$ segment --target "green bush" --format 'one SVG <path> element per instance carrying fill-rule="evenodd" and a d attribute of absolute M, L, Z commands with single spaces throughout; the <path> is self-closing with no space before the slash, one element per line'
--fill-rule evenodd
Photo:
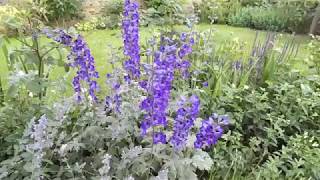
<path fill-rule="evenodd" d="M 226 23 L 229 16 L 233 15 L 236 11 L 238 9 L 241 7 L 240 1 L 236 0 L 236 1 L 216 0 L 206 0 L 208 1 L 203 1 L 200 4 L 194 3 L 195 11 L 199 18 L 200 18 L 200 22 L 207 23 L 218 23 L 222 24 Z"/>
<path fill-rule="evenodd" d="M 26 14 L 27 12 L 23 10 L 20 10 L 12 6 L 0 6 L 0 33 L 3 34 L 16 34 L 16 30 L 27 23 Z"/>
<path fill-rule="evenodd" d="M 231 133 L 225 136 L 225 141 L 220 143 L 213 149 L 212 154 L 214 165 L 212 171 L 212 179 L 232 179 L 234 176 L 237 179 L 283 179 L 287 178 L 292 179 L 319 179 L 320 175 L 319 136 L 319 120 L 320 104 L 319 106 L 320 91 L 319 76 L 302 77 L 299 73 L 293 72 L 286 73 L 282 72 L 277 81 L 270 83 L 267 87 L 254 89 L 247 87 L 239 90 L 229 86 L 224 86 L 223 91 L 223 96 L 216 99 L 212 106 L 208 107 L 210 110 L 214 109 L 224 113 L 227 112 L 231 115 L 234 125 L 231 129 Z M 205 93 L 202 99 L 209 99 Z"/>
<path fill-rule="evenodd" d="M 288 9 L 285 7 L 281 7 L 269 6 L 267 7 L 246 7 L 241 9 L 234 15 L 229 17 L 229 24 L 236 26 L 249 27 L 262 30 L 277 31 L 282 31 L 293 32 L 298 31 L 300 26 L 304 23 L 305 18 L 305 14 L 297 9 Z"/>
<path fill-rule="evenodd" d="M 236 13 L 235 15 L 231 16 L 228 20 L 229 24 L 234 25 L 232 26 L 248 27 L 252 27 L 252 14 L 253 8 L 251 7 L 247 7 L 249 8 L 243 8 Z"/>
<path fill-rule="evenodd" d="M 71 19 L 75 18 L 80 16 L 82 5 L 80 0 L 35 0 L 33 2 L 35 9 L 39 15 L 47 21 Z"/>
<path fill-rule="evenodd" d="M 119 15 L 119 17 L 123 10 L 124 1 L 122 0 L 112 0 L 110 1 L 106 1 L 106 4 L 105 2 L 103 9 L 102 7 L 101 12 L 102 16 Z"/>
<path fill-rule="evenodd" d="M 151 25 L 149 24 L 156 25 L 166 25 L 181 24 L 184 22 L 184 18 L 182 6 L 184 2 L 181 0 L 175 1 L 177 0 L 146 0 L 145 2 L 144 0 L 147 9 L 143 12 L 142 20 L 142 24 L 145 25 Z"/>

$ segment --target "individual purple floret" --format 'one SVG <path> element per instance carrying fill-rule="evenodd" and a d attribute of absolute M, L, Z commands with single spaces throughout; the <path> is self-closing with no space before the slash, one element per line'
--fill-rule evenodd
<path fill-rule="evenodd" d="M 196 136 L 196 140 L 194 143 L 194 147 L 198 149 L 204 148 L 206 147 L 210 147 L 213 145 L 215 145 L 222 136 L 224 131 L 222 127 L 224 125 L 228 125 L 229 123 L 229 117 L 226 115 L 222 115 L 220 116 L 216 114 L 214 114 L 208 119 L 203 121 L 200 130 Z"/>
<path fill-rule="evenodd" d="M 194 125 L 194 122 L 198 116 L 200 108 L 200 101 L 199 99 L 195 94 L 188 99 L 182 98 L 178 105 L 180 106 L 176 114 L 176 116 L 174 124 L 173 135 L 171 139 L 171 143 L 174 147 L 177 150 L 181 150 L 185 147 L 188 136 L 191 129 Z"/>
<path fill-rule="evenodd" d="M 166 135 L 162 132 L 155 132 L 153 135 L 153 140 L 154 144 L 161 144 L 159 143 L 164 144 L 166 143 Z"/>
<path fill-rule="evenodd" d="M 139 7 L 138 3 L 134 2 L 130 2 L 130 0 L 125 0 L 124 7 L 122 26 L 122 31 L 124 47 L 124 56 L 128 56 L 128 60 L 124 62 L 124 68 L 125 68 L 127 72 L 129 77 L 126 77 L 126 81 L 128 82 L 132 79 L 138 79 L 140 76 L 140 56 L 139 35 L 139 18 L 140 20 L 139 11 Z"/>

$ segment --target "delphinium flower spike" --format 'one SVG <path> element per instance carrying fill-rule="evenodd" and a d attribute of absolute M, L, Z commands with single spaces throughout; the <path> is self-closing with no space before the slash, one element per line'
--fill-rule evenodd
<path fill-rule="evenodd" d="M 146 135 L 147 131 L 150 127 L 166 127 L 167 125 L 166 111 L 168 106 L 172 87 L 172 81 L 174 80 L 174 76 L 176 61 L 176 50 L 177 50 L 175 45 L 168 45 L 160 47 L 160 50 L 154 53 L 154 63 L 153 67 L 152 78 L 149 83 L 148 92 L 149 96 L 141 103 L 141 109 L 145 110 L 147 113 L 141 125 L 142 135 Z M 155 131 L 157 132 L 153 132 L 153 140 L 155 144 L 162 143 L 166 143 L 166 137 L 164 133 L 160 131 Z"/>
<path fill-rule="evenodd" d="M 128 60 L 124 62 L 124 67 L 126 70 L 128 74 L 125 78 L 129 83 L 132 78 L 137 79 L 140 77 L 140 56 L 139 35 L 139 18 L 140 20 L 139 11 L 139 6 L 137 2 L 130 2 L 130 0 L 125 0 L 122 24 L 122 31 L 124 47 L 124 55 L 128 57 L 129 58 Z"/>
<path fill-rule="evenodd" d="M 95 102 L 97 101 L 96 93 L 99 89 L 98 83 L 97 83 L 96 79 L 99 78 L 99 74 L 96 70 L 95 65 L 95 61 L 87 44 L 84 40 L 82 36 L 79 35 L 73 36 L 69 34 L 63 30 L 59 29 L 50 31 L 47 27 L 41 31 L 48 37 L 52 39 L 57 42 L 71 49 L 71 51 L 68 57 L 69 62 L 68 65 L 78 70 L 77 71 L 72 83 L 74 88 L 75 94 L 80 103 L 87 92 L 92 101 Z M 86 87 L 83 85 L 86 84 Z"/>
<path fill-rule="evenodd" d="M 77 98 L 80 102 L 83 98 L 84 89 L 81 82 L 85 82 L 87 85 L 89 96 L 90 96 L 92 101 L 96 102 L 98 100 L 95 93 L 99 90 L 99 87 L 96 80 L 94 79 L 99 78 L 99 75 L 97 71 L 96 71 L 94 58 L 91 53 L 91 52 L 86 43 L 83 39 L 79 34 L 73 43 L 71 47 L 71 52 L 69 56 L 68 55 L 69 60 L 74 60 L 70 64 L 71 67 L 77 68 L 76 76 L 74 77 L 73 82 L 74 91 L 76 92 Z"/>
<path fill-rule="evenodd" d="M 174 79 L 174 75 L 176 71 L 184 71 L 183 74 L 187 74 L 187 70 L 189 69 L 190 65 L 189 61 L 182 59 L 186 56 L 191 53 L 192 49 L 192 45 L 187 45 L 187 36 L 181 48 L 178 47 L 177 42 L 170 38 L 163 36 L 161 38 L 161 44 L 158 50 L 152 54 L 154 60 L 152 68 L 152 72 L 150 74 L 151 78 L 149 80 L 147 84 L 141 82 L 142 87 L 147 87 L 148 95 L 146 99 L 142 101 L 141 105 L 141 109 L 147 112 L 141 125 L 142 133 L 143 136 L 147 134 L 148 129 L 153 128 L 153 141 L 155 144 L 162 143 L 166 143 L 167 136 L 162 132 L 162 129 L 167 127 L 167 108 L 170 100 L 172 85 Z"/>

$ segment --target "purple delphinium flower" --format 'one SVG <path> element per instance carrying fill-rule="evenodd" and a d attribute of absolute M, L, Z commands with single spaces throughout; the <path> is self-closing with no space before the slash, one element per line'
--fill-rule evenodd
<path fill-rule="evenodd" d="M 200 130 L 196 136 L 196 140 L 194 143 L 194 147 L 197 149 L 199 149 L 212 146 L 213 145 L 215 145 L 222 136 L 224 131 L 223 130 L 222 126 L 224 125 L 228 125 L 229 123 L 229 117 L 225 115 L 220 116 L 216 114 L 214 114 L 208 119 L 203 121 Z"/>
<path fill-rule="evenodd" d="M 176 150 L 181 150 L 185 147 L 187 139 L 189 135 L 189 132 L 194 125 L 194 121 L 195 121 L 199 113 L 200 107 L 200 102 L 199 98 L 195 95 L 193 95 L 187 100 L 183 99 L 178 103 L 180 107 L 177 112 L 174 124 L 173 133 L 173 137 L 172 135 L 171 142 L 172 144 Z"/>
<path fill-rule="evenodd" d="M 210 84 L 206 81 L 207 82 L 203 82 L 202 84 L 204 87 L 208 87 L 209 85 Z"/>
<path fill-rule="evenodd" d="M 74 41 L 71 46 L 71 52 L 69 56 L 68 55 L 69 60 L 74 60 L 70 63 L 69 64 L 70 66 L 78 69 L 76 75 L 73 80 L 74 91 L 76 92 L 77 97 L 78 101 L 81 101 L 83 97 L 83 93 L 82 86 L 81 82 L 85 82 L 87 85 L 89 89 L 88 91 L 89 95 L 94 102 L 96 102 L 97 98 L 95 94 L 97 90 L 98 92 L 99 87 L 96 80 L 94 79 L 99 78 L 99 75 L 95 68 L 95 63 L 94 58 L 91 54 L 91 52 L 87 45 L 83 39 L 79 34 L 76 39 Z"/>
<path fill-rule="evenodd" d="M 130 58 L 124 63 L 124 67 L 129 75 L 131 80 L 132 79 L 136 79 L 140 77 L 140 56 L 139 35 L 139 18 L 140 20 L 139 11 L 139 7 L 138 3 L 134 2 L 133 3 L 129 0 L 125 0 L 124 7 L 122 26 L 122 31 L 124 46 L 124 55 L 129 57 L 127 58 Z"/>

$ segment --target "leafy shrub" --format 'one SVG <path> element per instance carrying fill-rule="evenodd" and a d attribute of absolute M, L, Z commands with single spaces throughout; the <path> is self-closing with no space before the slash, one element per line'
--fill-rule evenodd
<path fill-rule="evenodd" d="M 75 28 L 79 31 L 88 31 L 95 30 L 98 25 L 98 20 L 97 18 L 93 18 L 90 20 L 86 21 L 77 23 L 76 25 L 75 23 Z"/>
<path fill-rule="evenodd" d="M 26 11 L 20 10 L 12 6 L 0 6 L 0 32 L 3 34 L 12 34 L 17 32 L 15 30 L 19 28 L 27 23 L 27 20 L 25 16 L 26 15 Z"/>
<path fill-rule="evenodd" d="M 75 26 L 76 30 L 81 31 L 89 31 L 99 29 L 113 29 L 119 27 L 120 20 L 120 16 L 116 15 L 109 15 L 111 16 L 107 16 L 96 18 L 95 17 L 88 20 L 82 22 L 78 22 Z"/>
<path fill-rule="evenodd" d="M 273 33 L 268 33 L 262 43 L 260 40 L 258 31 L 252 44 L 252 48 L 250 52 L 246 49 L 247 45 L 247 42 L 242 42 L 237 38 L 223 42 L 219 45 L 215 44 L 213 31 L 209 30 L 199 35 L 199 42 L 195 47 L 197 53 L 192 54 L 191 59 L 194 65 L 194 69 L 198 72 L 193 76 L 200 81 L 195 84 L 199 86 L 203 83 L 207 83 L 208 89 L 213 96 L 219 96 L 222 90 L 224 84 L 231 84 L 236 87 L 242 87 L 246 85 L 257 86 L 263 86 L 266 82 L 276 80 L 276 73 L 280 71 L 283 65 L 285 65 L 297 55 L 298 51 L 295 45 L 294 39 L 285 41 L 284 45 L 278 44 L 280 38 Z"/>
<path fill-rule="evenodd" d="M 305 26 L 307 25 L 306 21 L 308 20 L 308 15 L 315 7 L 316 3 L 309 3 L 305 4 L 300 1 L 280 1 L 274 3 L 251 7 L 251 6 L 241 8 L 234 14 L 228 17 L 228 21 L 230 25 L 245 27 L 249 27 L 257 29 L 273 31 L 301 32 L 305 31 Z"/>
<path fill-rule="evenodd" d="M 241 5 L 245 7 L 246 6 L 260 6 L 264 4 L 265 3 L 267 2 L 263 0 L 241 0 Z"/>
<path fill-rule="evenodd" d="M 118 15 L 120 16 L 123 11 L 123 9 L 124 1 L 122 0 L 114 0 L 110 1 L 107 1 L 104 5 L 104 6 L 101 11 L 102 16 Z"/>
<path fill-rule="evenodd" d="M 249 7 L 247 8 L 243 8 L 239 10 L 236 14 L 232 16 L 228 19 L 228 23 L 234 26 L 247 27 L 253 27 L 253 18 L 252 16 L 254 9 L 253 7 Z"/>
<path fill-rule="evenodd" d="M 200 22 L 209 23 L 218 23 L 223 24 L 227 22 L 229 16 L 233 15 L 241 6 L 240 2 L 238 0 L 236 1 L 216 0 L 208 0 L 206 1 L 202 1 L 200 4 L 194 3 L 195 11 L 199 18 L 200 18 Z"/>
<path fill-rule="evenodd" d="M 79 12 L 81 12 L 81 1 L 79 0 L 36 0 L 33 2 L 35 7 L 39 7 L 37 11 L 41 17 L 48 21 L 64 19 L 71 19 L 77 17 L 79 17 Z"/>
<path fill-rule="evenodd" d="M 183 1 L 179 0 L 180 1 L 170 0 L 147 0 L 145 2 L 147 9 L 143 11 L 142 22 L 143 25 L 158 25 L 162 24 L 167 25 L 182 24 L 184 21 L 183 11 L 182 9 Z"/>
<path fill-rule="evenodd" d="M 267 179 L 271 177 L 275 179 L 282 179 L 286 177 L 294 177 L 299 179 L 308 178 L 319 179 L 319 171 L 319 139 L 316 133 L 319 133 L 319 102 L 319 76 L 302 77 L 299 73 L 293 72 L 280 72 L 278 81 L 270 83 L 266 88 L 253 89 L 249 87 L 245 87 L 242 89 L 236 89 L 229 86 L 224 86 L 223 91 L 223 95 L 215 100 L 212 106 L 207 106 L 209 111 L 212 109 L 218 109 L 223 113 L 227 112 L 231 115 L 234 122 L 234 127 L 231 127 L 231 133 L 224 136 L 225 141 L 218 144 L 212 152 L 214 167 L 212 170 L 212 178 L 216 179 L 223 178 L 241 177 L 245 179 Z M 203 99 L 209 99 L 207 94 L 203 94 Z"/>
<path fill-rule="evenodd" d="M 308 49 L 310 53 L 309 57 L 306 59 L 305 60 L 310 69 L 315 70 L 318 74 L 320 71 L 320 37 L 318 36 L 312 36 L 313 39 L 312 40 L 308 45 Z"/>

